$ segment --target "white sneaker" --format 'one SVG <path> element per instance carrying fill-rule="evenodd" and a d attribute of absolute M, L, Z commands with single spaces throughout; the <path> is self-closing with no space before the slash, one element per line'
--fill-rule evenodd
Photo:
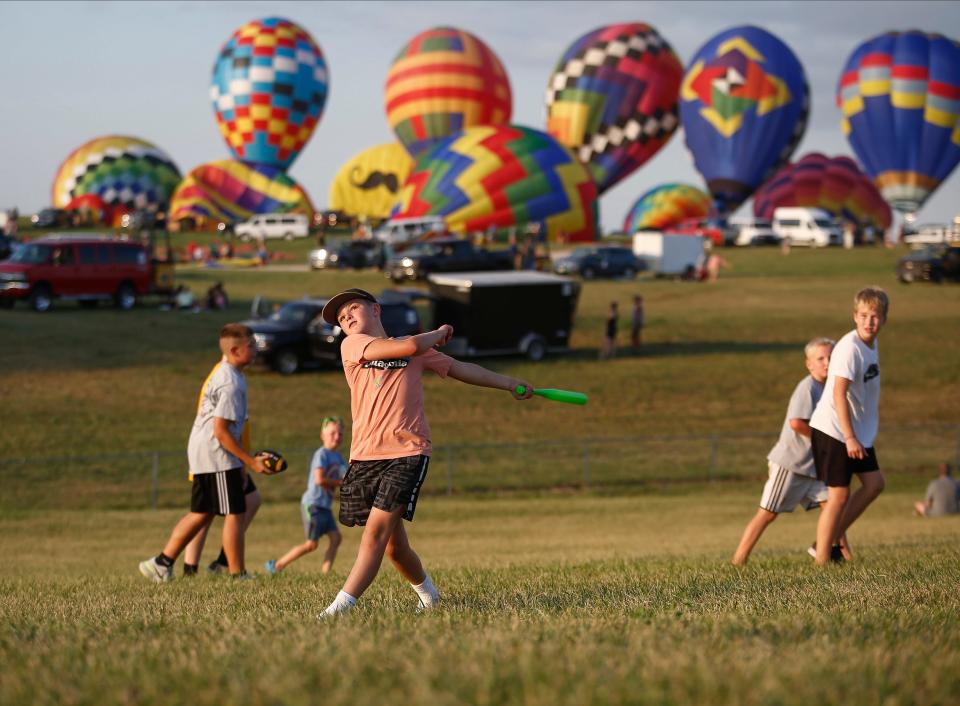
<path fill-rule="evenodd" d="M 419 604 L 416 610 L 417 613 L 420 613 L 432 610 L 437 609 L 441 606 L 441 598 L 438 593 L 435 597 L 431 597 L 426 600 L 422 597 L 418 596 L 419 600 Z"/>
<path fill-rule="evenodd" d="M 165 567 L 156 562 L 156 556 L 147 560 L 140 562 L 139 567 L 140 573 L 145 577 L 158 583 L 174 581 L 173 567 Z"/>

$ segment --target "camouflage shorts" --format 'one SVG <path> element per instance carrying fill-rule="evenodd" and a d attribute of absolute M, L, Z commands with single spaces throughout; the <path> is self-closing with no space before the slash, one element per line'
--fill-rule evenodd
<path fill-rule="evenodd" d="M 419 455 L 394 459 L 351 462 L 340 489 L 340 500 L 339 521 L 346 526 L 365 525 L 373 507 L 390 512 L 404 507 L 403 520 L 412 521 L 420 489 L 425 479 L 430 456 Z"/>

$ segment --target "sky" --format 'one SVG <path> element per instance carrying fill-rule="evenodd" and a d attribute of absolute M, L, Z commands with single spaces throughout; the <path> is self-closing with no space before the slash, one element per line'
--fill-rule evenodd
<path fill-rule="evenodd" d="M 330 74 L 330 90 L 321 123 L 288 173 L 305 188 L 318 208 L 325 208 L 331 179 L 346 160 L 367 147 L 394 140 L 383 109 L 383 88 L 388 69 L 400 48 L 418 32 L 436 25 L 453 25 L 478 35 L 497 54 L 508 71 L 513 91 L 513 123 L 545 129 L 544 93 L 551 70 L 566 47 L 585 32 L 613 22 L 642 21 L 653 25 L 675 50 L 684 66 L 713 35 L 740 24 L 755 24 L 784 39 L 803 63 L 811 89 L 811 119 L 794 159 L 808 152 L 854 155 L 842 133 L 834 96 L 838 76 L 849 54 L 863 40 L 889 30 L 919 29 L 960 39 L 960 9 L 952 2 L 554 2 L 0 2 L 0 206 L 28 213 L 50 205 L 50 186 L 59 165 L 74 148 L 95 137 L 119 133 L 147 139 L 168 153 L 184 174 L 198 165 L 231 156 L 218 130 L 208 94 L 212 68 L 220 48 L 237 28 L 251 20 L 271 16 L 290 18 L 308 30 L 324 52 Z M 601 224 L 605 231 L 618 229 L 632 203 L 649 188 L 672 180 L 703 186 L 679 131 L 656 156 L 601 197 Z M 956 170 L 919 213 L 919 222 L 948 222 L 960 213 L 960 172 Z"/>

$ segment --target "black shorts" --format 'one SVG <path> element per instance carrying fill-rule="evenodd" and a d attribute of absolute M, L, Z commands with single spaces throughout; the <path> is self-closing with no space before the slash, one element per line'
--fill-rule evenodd
<path fill-rule="evenodd" d="M 246 479 L 243 490 L 244 494 L 247 495 L 251 494 L 257 491 L 257 488 L 252 478 L 253 474 L 252 472 L 246 472 Z"/>
<path fill-rule="evenodd" d="M 877 458 L 873 447 L 866 448 L 866 458 L 862 459 L 851 458 L 847 455 L 846 444 L 816 429 L 812 429 L 812 442 L 813 456 L 819 479 L 829 487 L 849 487 L 854 474 L 870 472 L 879 470 Z"/>
<path fill-rule="evenodd" d="M 243 476 L 241 467 L 225 471 L 213 473 L 194 474 L 193 479 L 191 506 L 191 511 L 198 513 L 210 513 L 218 515 L 243 514 L 246 510 L 245 490 Z"/>
<path fill-rule="evenodd" d="M 418 455 L 393 459 L 351 462 L 340 489 L 340 500 L 339 521 L 346 526 L 365 525 L 373 507 L 391 513 L 398 508 L 404 508 L 403 519 L 412 522 L 420 489 L 425 479 L 430 456 Z"/>

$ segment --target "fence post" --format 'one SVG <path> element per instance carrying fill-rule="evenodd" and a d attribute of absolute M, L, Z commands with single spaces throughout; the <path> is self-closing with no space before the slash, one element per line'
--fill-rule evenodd
<path fill-rule="evenodd" d="M 584 489 L 590 489 L 590 458 L 589 443 L 585 440 L 583 443 L 583 485 Z"/>
<path fill-rule="evenodd" d="M 713 482 L 715 479 L 717 466 L 719 447 L 719 435 L 715 433 L 710 435 L 711 445 L 710 463 L 708 473 L 708 481 Z"/>
<path fill-rule="evenodd" d="M 158 510 L 159 482 L 159 452 L 154 451 L 152 455 L 152 471 L 151 475 L 152 481 L 151 504 L 153 510 Z"/>
<path fill-rule="evenodd" d="M 447 450 L 447 487 L 446 494 L 450 497 L 453 493 L 452 485 L 453 481 L 453 447 L 448 445 Z"/>

